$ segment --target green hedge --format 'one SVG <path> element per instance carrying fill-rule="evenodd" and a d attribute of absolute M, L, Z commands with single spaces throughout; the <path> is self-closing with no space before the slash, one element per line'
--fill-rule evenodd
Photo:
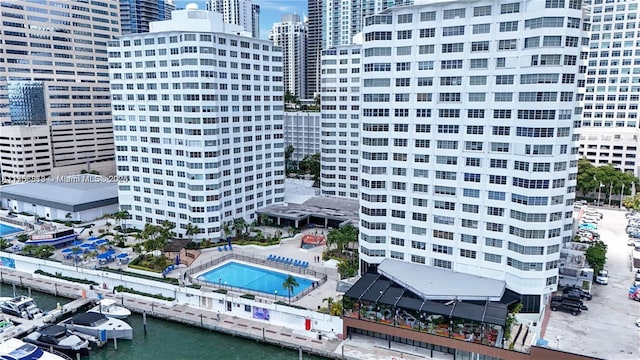
<path fill-rule="evenodd" d="M 99 285 L 98 283 L 90 280 L 64 276 L 58 273 L 54 274 L 48 273 L 44 271 L 40 270 L 37 270 L 33 273 L 45 276 L 51 277 L 68 281 L 78 283 L 90 285 Z"/>
<path fill-rule="evenodd" d="M 281 305 L 283 305 L 298 309 L 304 310 L 308 310 L 307 308 L 300 306 L 281 301 L 277 301 L 276 304 Z"/>
<path fill-rule="evenodd" d="M 149 275 L 141 274 L 133 272 L 117 269 L 106 267 L 102 267 L 98 270 L 105 271 L 135 277 L 155 281 L 167 283 L 174 285 L 179 285 L 179 280 L 175 278 L 160 278 Z M 145 269 L 147 268 L 132 266 L 130 265 L 129 267 L 141 269 Z"/>
<path fill-rule="evenodd" d="M 255 300 L 255 295 L 251 294 L 244 294 L 239 297 L 241 298 L 252 300 Z"/>
<path fill-rule="evenodd" d="M 174 298 L 170 297 L 166 297 L 160 294 L 152 294 L 135 290 L 131 288 L 127 288 L 123 286 L 120 285 L 115 287 L 116 292 L 123 292 L 130 293 L 147 297 L 149 297 L 161 300 L 171 301 L 175 300 Z"/>

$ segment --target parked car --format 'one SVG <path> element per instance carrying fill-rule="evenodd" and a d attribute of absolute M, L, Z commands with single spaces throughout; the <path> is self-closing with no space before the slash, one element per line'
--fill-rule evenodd
<path fill-rule="evenodd" d="M 552 300 L 550 307 L 552 311 L 557 311 L 559 310 L 571 313 L 572 315 L 576 316 L 581 313 L 583 305 L 581 305 L 575 302 L 567 301 L 554 301 Z"/>
<path fill-rule="evenodd" d="M 562 290 L 564 295 L 569 295 L 574 298 L 590 300 L 592 299 L 592 294 L 576 286 L 571 286 L 573 287 L 567 287 Z"/>
<path fill-rule="evenodd" d="M 640 320 L 639 318 L 636 322 L 636 326 L 639 327 L 640 327 Z"/>
<path fill-rule="evenodd" d="M 607 285 L 608 283 L 608 271 L 606 270 L 600 270 L 597 275 L 596 278 L 596 283 L 603 285 Z"/>

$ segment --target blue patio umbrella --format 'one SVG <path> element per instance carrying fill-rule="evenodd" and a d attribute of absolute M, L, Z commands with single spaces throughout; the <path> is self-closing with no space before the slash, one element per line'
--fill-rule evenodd
<path fill-rule="evenodd" d="M 82 242 L 84 241 L 78 240 L 74 241 L 71 245 L 74 246 L 78 246 L 84 243 Z"/>
<path fill-rule="evenodd" d="M 231 246 L 231 239 L 233 238 L 229 237 L 228 236 L 227 241 L 228 245 Z"/>
<path fill-rule="evenodd" d="M 63 253 L 69 253 L 73 251 L 71 248 L 66 248 L 61 251 Z"/>
<path fill-rule="evenodd" d="M 180 257 L 178 253 L 175 258 L 175 264 L 178 265 L 180 264 Z"/>
<path fill-rule="evenodd" d="M 87 240 L 92 241 L 92 240 L 96 240 L 99 238 L 92 236 L 87 239 Z"/>

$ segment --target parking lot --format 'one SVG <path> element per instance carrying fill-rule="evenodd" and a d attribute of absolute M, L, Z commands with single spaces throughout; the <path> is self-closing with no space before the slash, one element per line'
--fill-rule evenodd
<path fill-rule="evenodd" d="M 624 211 L 599 209 L 604 215 L 598 226 L 600 237 L 608 246 L 606 269 L 609 271 L 609 285 L 602 285 L 594 284 L 592 289 L 593 299 L 584 303 L 590 308 L 577 316 L 561 311 L 552 312 L 547 325 L 544 338 L 549 341 L 549 347 L 606 359 L 640 359 L 640 330 L 635 323 L 640 317 L 640 302 L 633 301 L 628 299 L 628 291 L 634 280 L 631 264 L 632 247 L 628 246 L 628 237 L 625 231 L 627 223 Z"/>

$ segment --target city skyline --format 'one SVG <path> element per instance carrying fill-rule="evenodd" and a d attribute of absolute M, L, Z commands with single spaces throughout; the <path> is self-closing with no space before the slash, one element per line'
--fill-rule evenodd
<path fill-rule="evenodd" d="M 292 13 L 300 15 L 304 18 L 308 17 L 307 10 L 307 0 L 287 0 L 283 1 L 255 0 L 254 3 L 260 6 L 260 39 L 268 39 L 269 33 L 273 24 L 281 21 L 282 15 Z M 188 3 L 197 3 L 200 9 L 205 9 L 206 0 L 175 0 L 176 9 L 184 8 Z"/>

